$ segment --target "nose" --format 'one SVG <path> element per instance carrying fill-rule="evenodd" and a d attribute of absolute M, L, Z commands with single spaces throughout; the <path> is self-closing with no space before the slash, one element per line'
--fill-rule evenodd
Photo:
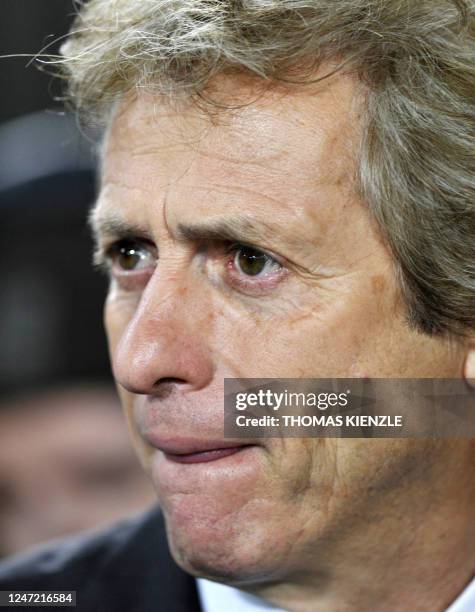
<path fill-rule="evenodd" d="M 143 292 L 136 310 L 123 330 L 112 354 L 112 364 L 114 376 L 117 382 L 129 391 L 138 394 L 159 394 L 172 383 L 181 385 L 182 390 L 203 388 L 212 380 L 214 369 L 207 341 L 207 328 L 211 319 L 210 306 L 204 296 L 205 287 L 192 287 L 185 277 L 180 281 L 160 275 L 157 268 Z"/>

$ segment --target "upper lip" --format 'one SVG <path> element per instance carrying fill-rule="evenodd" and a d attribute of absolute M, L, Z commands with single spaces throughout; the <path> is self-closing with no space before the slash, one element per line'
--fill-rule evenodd
<path fill-rule="evenodd" d="M 166 438 L 152 433 L 148 433 L 144 436 L 150 444 L 167 454 L 174 455 L 184 455 L 221 449 L 230 448 L 236 448 L 244 446 L 250 446 L 249 442 L 243 441 L 212 439 L 201 439 L 189 437 L 180 437 Z"/>

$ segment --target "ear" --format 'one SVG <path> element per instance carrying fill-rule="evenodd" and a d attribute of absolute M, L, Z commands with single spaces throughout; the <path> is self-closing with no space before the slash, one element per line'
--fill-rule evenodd
<path fill-rule="evenodd" d="M 468 344 L 467 351 L 464 364 L 463 376 L 467 383 L 471 388 L 475 389 L 475 340 L 474 340 Z"/>

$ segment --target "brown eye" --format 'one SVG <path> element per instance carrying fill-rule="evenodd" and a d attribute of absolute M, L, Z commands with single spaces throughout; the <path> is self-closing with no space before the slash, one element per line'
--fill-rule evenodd
<path fill-rule="evenodd" d="M 132 241 L 120 241 L 109 249 L 108 255 L 111 260 L 113 265 L 120 270 L 128 272 L 140 269 L 148 268 L 155 265 L 154 257 L 150 249 L 147 245 Z"/>
<path fill-rule="evenodd" d="M 273 271 L 276 267 L 280 269 L 280 265 L 270 256 L 260 250 L 245 246 L 240 246 L 236 251 L 234 262 L 236 269 L 247 276 L 256 276 Z"/>
<path fill-rule="evenodd" d="M 124 246 L 121 247 L 117 257 L 117 261 L 120 267 L 125 270 L 133 270 L 140 262 L 143 257 L 141 253 L 137 249 L 133 247 Z"/>

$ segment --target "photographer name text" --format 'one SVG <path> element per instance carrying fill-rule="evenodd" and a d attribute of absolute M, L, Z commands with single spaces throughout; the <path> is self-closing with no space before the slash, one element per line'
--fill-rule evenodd
<path fill-rule="evenodd" d="M 282 426 L 295 428 L 302 427 L 400 427 L 404 427 L 403 416 L 401 415 L 327 415 L 283 415 L 278 417 L 267 415 L 259 417 L 251 417 L 240 414 L 236 418 L 236 425 L 239 427 L 277 427 Z"/>

